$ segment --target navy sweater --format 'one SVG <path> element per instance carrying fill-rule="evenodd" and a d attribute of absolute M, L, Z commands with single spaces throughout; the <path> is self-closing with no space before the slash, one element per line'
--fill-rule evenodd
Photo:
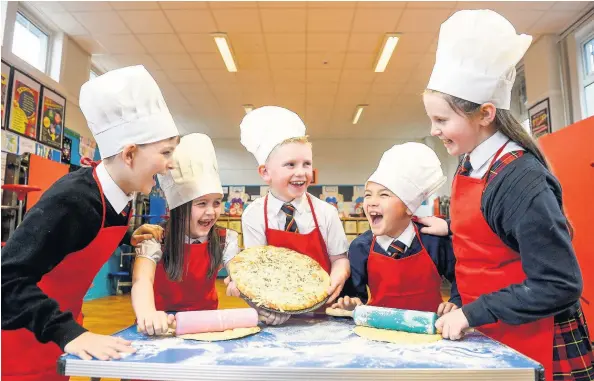
<path fill-rule="evenodd" d="M 366 287 L 368 283 L 367 262 L 373 237 L 374 236 L 370 229 L 355 239 L 351 244 L 349 248 L 349 257 L 351 269 L 351 275 L 345 284 L 343 295 L 354 296 L 359 297 L 365 304 L 367 301 L 367 292 Z M 455 259 L 452 248 L 451 239 L 448 237 L 441 237 L 420 233 L 421 240 L 438 271 L 438 273 L 447 279 L 452 283 L 450 301 L 458 306 L 461 306 L 461 300 L 456 286 L 455 277 Z M 416 235 L 411 244 L 402 257 L 407 257 L 416 254 L 421 250 L 421 246 Z M 380 245 L 376 242 L 374 248 L 375 252 L 389 256 L 391 256 L 383 250 Z M 420 224 L 416 228 L 421 229 Z"/>
<path fill-rule="evenodd" d="M 61 178 L 45 192 L 37 203 L 29 210 L 24 219 L 7 242 L 1 253 L 1 326 L 3 330 L 13 330 L 25 328 L 33 332 L 37 340 L 43 343 L 53 341 L 63 349 L 66 344 L 87 330 L 76 322 L 71 312 L 61 310 L 57 302 L 44 294 L 37 284 L 45 274 L 49 272 L 69 254 L 84 249 L 95 237 L 101 228 L 102 208 L 99 189 L 93 177 L 91 168 L 82 168 Z M 128 218 L 116 212 L 106 199 L 106 215 L 105 226 L 127 226 Z M 130 243 L 130 234 L 126 234 L 122 243 Z M 68 279 L 64 279 L 64 287 L 68 287 Z"/>

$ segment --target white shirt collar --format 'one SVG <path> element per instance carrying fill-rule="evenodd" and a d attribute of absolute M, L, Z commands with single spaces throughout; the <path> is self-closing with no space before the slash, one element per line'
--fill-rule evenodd
<path fill-rule="evenodd" d="M 395 238 L 385 235 L 376 237 L 376 240 L 382 249 L 386 251 L 392 242 L 396 239 L 400 241 L 405 245 L 407 249 L 411 246 L 413 240 L 416 234 L 412 220 L 399 237 Z"/>
<path fill-rule="evenodd" d="M 474 171 L 479 169 L 489 161 L 506 142 L 510 140 L 508 137 L 499 131 L 496 132 L 496 133 L 484 141 L 475 148 L 470 154 L 470 162 Z"/>
<path fill-rule="evenodd" d="M 185 244 L 192 244 L 203 243 L 207 241 L 208 240 L 208 236 L 200 237 L 196 238 L 196 239 L 188 237 L 190 236 L 185 235 Z"/>
<path fill-rule="evenodd" d="M 282 206 L 286 203 L 276 198 L 269 190 L 268 195 L 268 209 L 274 213 L 274 215 L 278 214 L 281 210 Z M 302 214 L 307 210 L 306 207 L 307 201 L 306 197 L 307 197 L 305 192 L 301 197 L 293 200 L 290 203 L 295 207 L 297 214 Z"/>
<path fill-rule="evenodd" d="M 101 185 L 105 197 L 110 204 L 117 213 L 121 213 L 129 202 L 133 199 L 133 195 L 129 195 L 125 194 L 123 190 L 116 184 L 108 172 L 103 162 L 102 162 L 95 168 L 97 177 Z"/>

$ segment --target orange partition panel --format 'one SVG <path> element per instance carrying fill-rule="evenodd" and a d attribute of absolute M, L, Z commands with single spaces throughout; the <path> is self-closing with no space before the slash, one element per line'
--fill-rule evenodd
<path fill-rule="evenodd" d="M 539 143 L 544 152 L 553 172 L 560 182 L 563 190 L 563 199 L 565 211 L 574 229 L 573 245 L 580 264 L 584 282 L 584 288 L 582 304 L 590 328 L 590 338 L 594 337 L 594 246 L 592 242 L 592 220 L 594 216 L 594 117 L 586 119 L 539 139 Z"/>
<path fill-rule="evenodd" d="M 41 188 L 41 191 L 33 192 L 29 193 L 27 197 L 27 208 L 29 209 L 34 206 L 44 192 L 60 178 L 69 172 L 69 166 L 58 162 L 47 159 L 37 155 L 31 154 L 30 156 L 28 185 L 36 186 Z"/>

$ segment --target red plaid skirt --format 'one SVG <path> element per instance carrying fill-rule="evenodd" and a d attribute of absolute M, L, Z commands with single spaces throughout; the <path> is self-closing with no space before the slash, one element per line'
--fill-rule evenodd
<path fill-rule="evenodd" d="M 557 316 L 555 319 L 554 332 L 553 365 L 553 381 L 594 381 L 594 353 L 592 347 L 592 343 L 589 337 L 587 324 L 580 306 L 572 313 L 566 315 L 568 316 Z"/>

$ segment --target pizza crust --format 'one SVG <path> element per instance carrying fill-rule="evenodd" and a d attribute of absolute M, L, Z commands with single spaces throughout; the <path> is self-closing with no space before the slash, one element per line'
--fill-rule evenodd
<path fill-rule="evenodd" d="M 220 332 L 211 332 L 191 334 L 187 334 L 176 336 L 186 340 L 209 341 L 218 341 L 231 340 L 245 337 L 251 335 L 256 334 L 262 330 L 258 327 L 252 327 L 248 328 L 237 328 Z"/>
<path fill-rule="evenodd" d="M 398 331 L 374 328 L 362 326 L 356 326 L 354 332 L 359 336 L 370 340 L 377 341 L 387 342 L 406 345 L 414 345 L 434 343 L 443 339 L 442 334 L 421 334 Z"/>
<path fill-rule="evenodd" d="M 327 290 L 330 285 L 330 278 L 328 274 L 317 262 L 308 256 L 289 249 L 270 246 L 257 246 L 245 250 L 235 256 L 228 264 L 230 275 L 239 291 L 258 306 L 282 312 L 298 311 L 308 309 L 323 301 L 328 297 Z"/>

